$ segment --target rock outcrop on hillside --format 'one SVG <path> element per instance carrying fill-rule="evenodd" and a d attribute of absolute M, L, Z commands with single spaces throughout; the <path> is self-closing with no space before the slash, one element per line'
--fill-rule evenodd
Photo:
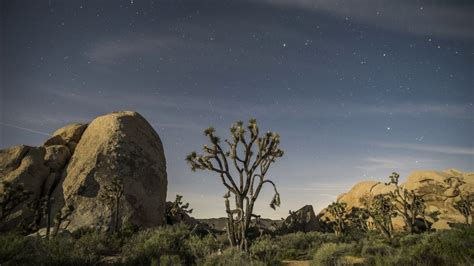
<path fill-rule="evenodd" d="M 160 137 L 142 116 L 134 112 L 117 112 L 95 118 L 90 124 L 73 124 L 59 129 L 40 147 L 17 146 L 0 151 L 0 182 L 6 181 L 13 187 L 22 184 L 27 191 L 31 193 L 30 197 L 7 216 L 2 219 L 0 226 L 5 230 L 22 222 L 31 225 L 37 229 L 46 226 L 45 219 L 40 211 L 46 207 L 50 214 L 51 220 L 68 206 L 74 206 L 74 211 L 67 217 L 70 221 L 68 228 L 72 230 L 82 227 L 95 227 L 107 230 L 116 226 L 113 217 L 116 211 L 114 207 L 103 200 L 103 196 L 114 180 L 122 180 L 123 192 L 119 204 L 119 224 L 129 222 L 142 227 L 158 226 L 164 223 L 167 183 L 166 162 Z"/>
<path fill-rule="evenodd" d="M 311 205 L 306 205 L 296 211 L 289 211 L 289 216 L 285 219 L 283 221 L 278 230 L 282 233 L 307 232 L 314 231 L 319 231 L 322 229 L 318 218 L 317 218 Z"/>
<path fill-rule="evenodd" d="M 453 202 L 459 199 L 461 194 L 464 195 L 469 194 L 473 195 L 474 191 L 474 173 L 464 172 L 453 170 L 448 170 L 444 171 L 416 171 L 409 175 L 405 183 L 400 185 L 409 190 L 413 190 L 424 196 L 426 207 L 427 216 L 434 229 L 448 229 L 453 224 L 466 222 L 464 218 L 458 211 L 453 208 Z M 350 212 L 353 208 L 363 208 L 362 198 L 368 195 L 373 195 L 386 194 L 396 189 L 393 184 L 387 186 L 384 182 L 370 181 L 364 181 L 357 184 L 349 191 L 339 196 L 337 201 L 347 203 L 346 209 Z M 395 229 L 401 230 L 405 225 L 401 217 L 395 217 L 392 221 Z M 331 215 L 324 210 L 318 215 L 323 220 L 332 220 Z M 428 214 L 439 213 L 435 219 L 430 218 Z M 452 179 L 452 182 L 447 182 L 448 179 Z M 458 184 L 458 180 L 463 181 Z"/>

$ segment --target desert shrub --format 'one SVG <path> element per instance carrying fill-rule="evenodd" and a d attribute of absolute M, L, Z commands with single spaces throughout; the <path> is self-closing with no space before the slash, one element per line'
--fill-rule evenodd
<path fill-rule="evenodd" d="M 336 244 L 338 243 L 328 243 L 323 245 L 315 252 L 312 262 L 313 265 L 340 265 L 344 264 L 343 257 L 349 255 L 353 253 L 354 246 L 350 244 L 342 243 Z"/>
<path fill-rule="evenodd" d="M 4 266 L 9 264 L 13 265 L 24 264 L 28 264 L 28 262 L 32 261 L 34 257 L 34 250 L 33 239 L 25 237 L 21 235 L 14 233 L 8 233 L 4 234 L 0 234 L 0 261 Z"/>
<path fill-rule="evenodd" d="M 235 248 L 229 248 L 225 250 L 220 254 L 218 253 L 214 253 L 206 257 L 202 263 L 202 265 L 207 266 L 235 266 L 248 265 L 255 266 L 266 265 L 262 262 L 257 261 L 251 259 L 246 253 L 239 250 Z"/>
<path fill-rule="evenodd" d="M 408 235 L 400 236 L 398 239 L 398 243 L 400 246 L 401 247 L 407 247 L 412 246 L 422 241 L 425 236 L 425 234 L 406 234 Z"/>
<path fill-rule="evenodd" d="M 309 232 L 307 233 L 299 232 L 280 236 L 276 240 L 281 249 L 280 258 L 283 259 L 311 259 L 312 255 L 323 243 L 332 243 L 340 241 L 335 235 L 331 233 Z"/>
<path fill-rule="evenodd" d="M 269 237 L 265 237 L 258 240 L 253 243 L 249 250 L 252 257 L 269 265 L 274 265 L 279 263 L 280 251 L 282 248 L 276 244 L 274 240 Z"/>
<path fill-rule="evenodd" d="M 92 233 L 92 231 L 76 239 L 69 237 L 58 236 L 50 239 L 45 239 L 37 237 L 30 237 L 19 235 L 14 235 L 8 234 L 0 236 L 0 260 L 3 265 L 33 264 L 40 265 L 75 265 L 92 264 L 98 261 L 102 255 L 110 254 L 119 249 L 119 243 L 104 234 Z"/>
<path fill-rule="evenodd" d="M 390 257 L 396 254 L 396 250 L 388 244 L 378 241 L 372 242 L 374 241 L 363 241 L 363 243 L 360 252 L 361 255 L 364 259 L 364 264 L 371 265 L 384 265 L 385 258 Z"/>
<path fill-rule="evenodd" d="M 394 254 L 395 252 L 394 248 L 387 244 L 379 242 L 371 242 L 363 241 L 365 242 L 363 246 L 361 251 L 361 255 L 364 257 L 368 257 L 373 256 L 373 257 L 378 256 L 390 256 Z"/>
<path fill-rule="evenodd" d="M 134 236 L 126 243 L 122 249 L 122 253 L 127 260 L 127 263 L 136 264 L 145 264 L 149 265 L 153 259 L 158 259 L 163 255 L 178 255 L 186 262 L 191 259 L 185 244 L 185 239 L 189 238 L 190 232 L 189 227 L 184 224 L 176 224 L 178 225 L 168 226 L 153 230 L 147 230 L 140 232 Z"/>
<path fill-rule="evenodd" d="M 400 237 L 400 247 L 397 254 L 393 256 L 379 257 L 380 264 L 389 265 L 472 265 L 474 262 L 474 231 L 472 227 L 460 230 L 455 229 L 435 232 L 433 233 L 425 233 L 418 235 Z"/>
<path fill-rule="evenodd" d="M 409 249 L 410 253 L 409 254 L 412 261 L 431 264 L 472 264 L 474 261 L 474 230 L 472 228 L 465 230 L 451 230 L 441 231 L 430 234 L 424 234 L 424 238 L 417 244 Z"/>
<path fill-rule="evenodd" d="M 112 255 L 120 252 L 121 247 L 122 243 L 122 239 L 116 234 L 108 234 L 105 232 L 95 231 L 91 231 L 81 235 L 78 239 L 74 241 L 74 246 L 76 251 L 87 256 L 92 256 L 98 260 L 100 256 L 107 255 Z"/>
<path fill-rule="evenodd" d="M 224 233 L 216 235 L 216 239 L 220 244 L 220 245 L 224 247 L 229 246 L 230 246 L 229 237 L 228 239 L 227 233 Z"/>
<path fill-rule="evenodd" d="M 195 261 L 202 259 L 211 254 L 218 251 L 220 249 L 224 249 L 221 243 L 211 235 L 210 234 L 201 238 L 195 235 L 190 236 L 189 238 L 185 240 L 185 245 L 188 251 Z"/>
<path fill-rule="evenodd" d="M 131 237 L 136 233 L 139 231 L 140 227 L 130 222 L 126 222 L 121 228 L 120 233 L 119 231 L 119 236 L 124 239 L 127 239 Z"/>
<path fill-rule="evenodd" d="M 163 255 L 161 256 L 160 257 L 159 264 L 156 264 L 155 260 L 152 261 L 151 265 L 170 266 L 179 266 L 184 265 L 184 264 L 181 258 L 177 255 Z"/>
<path fill-rule="evenodd" d="M 33 240 L 35 244 L 35 256 L 34 263 L 37 265 L 77 265 L 92 264 L 97 258 L 94 253 L 84 253 L 83 250 L 77 250 L 75 246 L 74 239 L 67 237 L 56 237 L 49 239 L 38 239 Z"/>

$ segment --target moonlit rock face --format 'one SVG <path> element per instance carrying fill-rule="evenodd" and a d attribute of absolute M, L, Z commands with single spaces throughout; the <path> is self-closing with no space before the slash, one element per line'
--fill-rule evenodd
<path fill-rule="evenodd" d="M 416 171 L 410 174 L 404 183 L 402 181 L 400 186 L 407 189 L 416 191 L 420 194 L 425 195 L 424 198 L 426 205 L 426 209 L 428 213 L 439 212 L 438 220 L 428 220 L 433 223 L 432 228 L 437 229 L 450 229 L 449 223 L 464 223 L 464 217 L 452 207 L 453 202 L 459 199 L 460 193 L 465 194 L 474 192 L 474 173 L 470 172 L 463 172 L 452 169 L 444 171 Z M 338 197 L 338 201 L 347 203 L 347 209 L 358 208 L 364 207 L 361 200 L 365 195 L 370 195 L 387 194 L 395 189 L 394 185 L 387 185 L 383 182 L 371 181 L 362 181 L 353 186 L 347 193 L 344 193 Z M 397 217 L 392 220 L 395 229 L 402 229 L 404 225 L 403 220 Z M 444 180 L 450 177 L 455 177 L 461 179 L 463 183 L 459 183 L 453 180 L 451 187 Z M 331 219 L 330 215 L 323 210 L 321 216 Z"/>
<path fill-rule="evenodd" d="M 115 177 L 123 180 L 124 193 L 121 204 L 120 214 L 122 223 L 129 222 L 145 227 L 157 226 L 164 224 L 164 218 L 167 183 L 166 163 L 162 144 L 158 135 L 146 120 L 136 112 L 118 112 L 99 117 L 92 121 L 84 132 L 65 171 L 65 177 L 62 187 L 66 204 L 72 204 L 76 209 L 71 217 L 71 223 L 70 228 L 78 228 L 84 226 L 98 227 L 107 229 L 111 227 L 113 210 L 99 199 L 104 189 Z"/>

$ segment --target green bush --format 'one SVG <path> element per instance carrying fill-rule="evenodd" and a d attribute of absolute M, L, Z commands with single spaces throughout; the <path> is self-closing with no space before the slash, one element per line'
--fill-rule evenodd
<path fill-rule="evenodd" d="M 181 259 L 178 255 L 163 255 L 160 257 L 160 261 L 159 265 L 162 266 L 179 266 L 184 265 L 183 261 Z M 155 265 L 156 264 L 153 260 L 151 265 Z"/>
<path fill-rule="evenodd" d="M 392 256 L 395 252 L 394 248 L 393 248 L 387 244 L 378 242 L 371 242 L 363 241 L 365 242 L 362 248 L 361 252 L 361 256 L 364 257 L 388 256 Z"/>
<path fill-rule="evenodd" d="M 254 242 L 251 246 L 249 250 L 252 257 L 269 265 L 274 265 L 279 263 L 280 251 L 282 248 L 276 244 L 275 245 L 275 240 L 269 237 L 265 237 L 261 239 Z"/>
<path fill-rule="evenodd" d="M 327 243 L 334 243 L 340 241 L 335 235 L 331 233 L 309 232 L 307 233 L 299 232 L 280 236 L 276 238 L 276 242 L 280 247 L 280 259 L 299 259 L 297 260 L 311 259 L 314 253 L 322 244 Z"/>
<path fill-rule="evenodd" d="M 403 247 L 408 247 L 416 244 L 420 242 L 424 238 L 426 234 L 406 234 L 408 235 L 401 236 L 398 240 L 400 246 Z"/>
<path fill-rule="evenodd" d="M 246 265 L 255 266 L 266 265 L 262 262 L 256 261 L 251 259 L 246 253 L 239 250 L 235 248 L 228 248 L 221 253 L 223 254 L 215 253 L 210 255 L 206 257 L 202 263 L 202 265 L 207 266 L 237 266 Z"/>
<path fill-rule="evenodd" d="M 337 244 L 335 243 L 328 243 L 322 245 L 316 252 L 313 258 L 312 264 L 315 265 L 343 265 L 343 257 L 352 254 L 354 249 L 353 245 L 342 243 Z"/>
<path fill-rule="evenodd" d="M 472 265 L 474 262 L 474 231 L 472 226 L 468 228 L 447 230 L 429 233 L 425 233 L 417 235 L 407 235 L 400 238 L 400 246 L 395 256 L 378 257 L 379 264 L 388 265 Z"/>
<path fill-rule="evenodd" d="M 189 238 L 190 232 L 189 227 L 184 224 L 176 224 L 178 225 L 168 226 L 153 230 L 147 230 L 140 232 L 134 236 L 126 243 L 122 249 L 124 257 L 127 259 L 127 263 L 138 264 L 145 264 L 149 265 L 153 259 L 158 259 L 163 255 L 177 255 L 187 262 L 191 256 L 185 245 L 185 239 Z"/>
<path fill-rule="evenodd" d="M 12 264 L 10 265 L 27 264 L 29 262 L 33 261 L 34 257 L 35 245 L 32 243 L 34 239 L 24 237 L 24 236 L 14 233 L 9 233 L 5 234 L 0 234 L 0 262 L 4 265 Z"/>
<path fill-rule="evenodd" d="M 218 251 L 220 249 L 224 249 L 221 243 L 210 234 L 201 238 L 195 235 L 191 235 L 188 239 L 185 240 L 185 245 L 188 251 L 195 261 L 202 259 L 211 254 Z"/>

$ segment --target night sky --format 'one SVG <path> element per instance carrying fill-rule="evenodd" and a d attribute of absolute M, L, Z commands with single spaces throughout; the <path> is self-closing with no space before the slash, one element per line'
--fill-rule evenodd
<path fill-rule="evenodd" d="M 212 124 L 222 138 L 229 136 L 228 128 L 235 121 L 256 117 L 261 129 L 279 132 L 285 156 L 277 161 L 269 173 L 281 192 L 282 206 L 275 211 L 267 207 L 272 195 L 270 187 L 264 190 L 256 211 L 266 217 L 279 218 L 306 204 L 313 204 L 317 212 L 358 181 L 370 179 L 384 179 L 393 171 L 399 172 L 404 179 L 411 171 L 423 169 L 441 170 L 451 168 L 467 171 L 474 171 L 474 99 L 473 78 L 474 56 L 474 1 L 359 0 L 284 0 L 220 1 L 193 0 L 143 1 L 1 0 L 1 32 L 0 149 L 19 144 L 41 145 L 55 129 L 71 123 L 89 121 L 98 115 L 121 110 L 137 110 L 153 125 L 163 141 L 168 169 L 168 198 L 173 200 L 177 192 L 190 202 L 195 217 L 225 217 L 223 202 L 224 188 L 215 174 L 204 172 L 192 173 L 183 158 L 206 143 L 202 130 Z"/>

